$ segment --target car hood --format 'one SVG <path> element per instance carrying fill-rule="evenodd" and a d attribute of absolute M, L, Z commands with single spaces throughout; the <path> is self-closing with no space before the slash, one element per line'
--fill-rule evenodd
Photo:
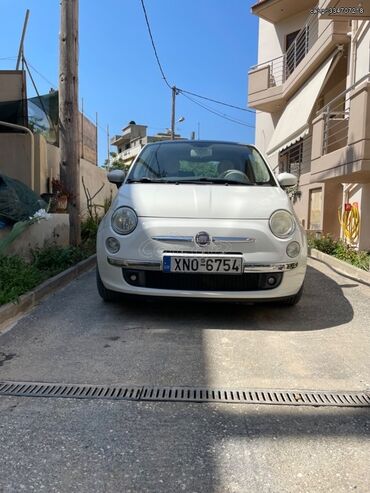
<path fill-rule="evenodd" d="M 114 208 L 121 206 L 128 206 L 133 208 L 139 217 L 193 218 L 228 219 L 268 219 L 274 210 L 281 209 L 291 210 L 290 200 L 285 192 L 279 187 L 263 186 L 203 185 L 142 184 L 129 184 L 122 186 L 114 204 Z"/>

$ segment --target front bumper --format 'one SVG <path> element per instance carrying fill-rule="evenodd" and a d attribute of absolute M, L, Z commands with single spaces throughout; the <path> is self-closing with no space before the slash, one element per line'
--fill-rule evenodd
<path fill-rule="evenodd" d="M 186 289 L 168 289 L 168 283 L 163 283 L 166 289 L 136 285 L 126 281 L 124 272 L 138 275 L 142 272 L 161 275 L 162 271 L 157 264 L 153 266 L 149 262 L 144 266 L 138 261 L 126 261 L 126 267 L 109 264 L 107 257 L 98 263 L 100 275 L 105 286 L 111 290 L 128 294 L 158 297 L 179 297 L 227 300 L 272 300 L 291 296 L 297 293 L 302 285 L 304 280 L 306 268 L 305 262 L 285 264 L 286 269 L 281 270 L 282 264 L 271 265 L 267 267 L 261 266 L 244 266 L 244 274 L 239 275 L 235 280 L 238 287 L 241 276 L 250 276 L 250 282 L 246 280 L 242 290 L 235 290 L 235 286 L 230 287 L 230 284 L 225 284 L 225 289 L 220 288 L 220 276 L 216 274 L 208 274 L 209 286 L 207 290 L 207 284 L 198 285 L 189 284 L 190 288 Z M 280 277 L 277 282 L 277 286 L 270 289 L 249 289 L 250 284 L 264 282 L 262 276 L 272 274 Z M 190 274 L 170 274 L 163 274 L 167 278 L 173 276 L 190 276 Z M 225 283 L 234 281 L 230 275 L 226 275 Z M 200 274 L 191 274 L 207 281 L 204 275 Z M 213 284 L 213 279 L 218 282 Z"/>
<path fill-rule="evenodd" d="M 137 231 L 126 237 L 118 237 L 112 230 L 108 221 L 104 222 L 99 230 L 97 248 L 98 267 L 102 281 L 107 289 L 128 294 L 156 297 L 183 297 L 223 300 L 273 300 L 295 295 L 303 285 L 306 269 L 306 241 L 303 233 L 298 227 L 292 238 L 285 240 L 277 240 L 268 229 L 267 222 L 259 221 L 197 220 L 171 220 L 152 218 L 145 218 L 138 226 Z M 235 290 L 235 286 L 231 289 L 222 289 L 222 283 L 218 283 L 218 290 L 212 289 L 212 279 L 196 289 L 191 289 L 192 284 L 182 283 L 174 289 L 169 287 L 172 283 L 158 283 L 162 269 L 162 258 L 164 254 L 183 255 L 211 255 L 218 254 L 236 256 L 242 255 L 243 261 L 243 273 L 238 276 L 255 276 L 266 274 L 280 276 L 279 282 L 271 289 L 252 289 L 247 282 L 248 289 Z M 193 243 L 184 241 L 185 236 L 194 237 L 196 231 L 208 231 L 212 236 L 224 239 L 231 236 L 245 240 L 212 245 L 200 252 Z M 150 282 L 150 286 L 129 284 L 124 276 L 124 271 L 153 272 L 147 276 L 152 280 L 156 277 L 157 283 Z M 105 239 L 109 236 L 115 236 L 121 243 L 121 250 L 116 254 L 109 254 L 105 247 Z M 285 253 L 287 243 L 293 240 L 299 241 L 302 249 L 300 255 L 292 260 Z M 170 244 L 163 236 L 178 231 L 185 232 L 178 245 L 175 241 Z M 256 238 L 254 242 L 246 242 L 245 236 Z M 244 285 L 237 280 L 236 286 Z M 164 276 L 175 276 L 167 272 Z M 226 281 L 224 287 L 231 286 Z M 202 274 L 193 274 L 193 276 L 202 276 Z M 190 274 L 179 274 L 184 277 Z M 216 277 L 220 274 L 209 274 Z M 184 289 L 184 285 L 191 288 Z"/>

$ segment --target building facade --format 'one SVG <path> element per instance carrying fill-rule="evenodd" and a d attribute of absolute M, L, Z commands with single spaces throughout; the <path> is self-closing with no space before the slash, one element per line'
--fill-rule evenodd
<path fill-rule="evenodd" d="M 53 179 L 58 179 L 60 175 L 60 151 L 58 143 L 59 128 L 58 123 L 58 93 L 54 92 L 32 98 L 26 98 L 26 78 L 24 72 L 13 70 L 0 71 L 0 174 L 19 180 L 38 194 L 51 192 Z M 81 214 L 86 216 L 88 199 L 85 193 L 85 187 L 94 198 L 94 203 L 101 205 L 115 193 L 115 187 L 106 179 L 106 171 L 97 165 L 97 129 L 93 122 L 80 113 L 80 132 L 79 136 L 80 148 L 80 182 Z M 11 128 L 3 123 L 21 125 L 28 128 L 30 132 L 26 133 L 21 129 Z"/>
<path fill-rule="evenodd" d="M 116 146 L 117 148 L 117 154 L 113 160 L 120 160 L 123 164 L 125 166 L 129 167 L 142 148 L 148 143 L 166 140 L 168 140 L 172 137 L 170 133 L 158 133 L 153 136 L 147 136 L 147 126 L 137 124 L 132 121 L 122 130 L 122 135 L 116 135 L 111 138 L 111 145 Z M 181 139 L 181 135 L 175 134 L 175 139 Z"/>
<path fill-rule="evenodd" d="M 249 70 L 248 105 L 256 110 L 256 145 L 261 149 L 276 172 L 288 171 L 297 175 L 300 184 L 293 194 L 294 207 L 299 218 L 306 230 L 329 233 L 336 237 L 346 237 L 351 244 L 365 250 L 370 250 L 370 5 L 368 1 L 318 0 L 286 0 L 261 0 L 252 7 L 252 13 L 259 17 L 258 64 Z"/>

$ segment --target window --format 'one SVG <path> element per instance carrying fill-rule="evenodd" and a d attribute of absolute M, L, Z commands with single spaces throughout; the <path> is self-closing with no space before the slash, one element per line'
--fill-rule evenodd
<path fill-rule="evenodd" d="M 285 51 L 287 51 L 296 38 L 300 31 L 298 30 L 296 31 L 295 31 L 286 35 Z"/>
<path fill-rule="evenodd" d="M 310 190 L 309 195 L 309 220 L 308 229 L 315 231 L 322 231 L 322 189 L 320 188 Z"/>
<path fill-rule="evenodd" d="M 303 159 L 303 139 L 297 143 L 280 152 L 279 157 L 279 172 L 287 172 L 293 174 L 299 178 L 301 174 L 301 170 Z"/>

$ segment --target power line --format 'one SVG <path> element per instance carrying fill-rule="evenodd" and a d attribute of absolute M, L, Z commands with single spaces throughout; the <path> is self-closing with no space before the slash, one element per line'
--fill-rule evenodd
<path fill-rule="evenodd" d="M 172 88 L 167 79 L 161 64 L 159 58 L 154 41 L 154 40 L 150 26 L 149 21 L 144 2 L 144 0 L 141 0 L 141 3 L 143 10 L 146 22 L 147 27 L 151 41 L 151 42 L 157 62 L 159 68 L 163 78 L 167 86 L 171 89 L 173 89 Z"/>
<path fill-rule="evenodd" d="M 147 27 L 151 42 L 153 48 L 157 63 L 163 79 L 168 87 L 172 90 L 172 86 L 169 83 L 162 67 L 155 44 L 150 25 L 147 13 L 144 2 L 144 0 L 141 0 L 141 3 L 143 10 Z M 238 110 L 255 114 L 255 112 L 251 110 L 238 106 L 227 103 L 191 92 L 184 89 L 180 89 L 176 87 L 177 93 L 181 93 L 185 95 L 184 93 L 203 99 L 222 105 L 233 108 Z"/>
<path fill-rule="evenodd" d="M 195 100 L 191 98 L 187 95 L 183 93 L 181 93 L 183 96 L 199 106 L 212 113 L 220 117 L 230 121 L 237 124 L 250 128 L 256 128 L 253 126 L 245 123 L 239 120 L 233 118 L 228 115 L 219 112 L 202 104 Z"/>
<path fill-rule="evenodd" d="M 26 59 L 25 58 L 23 54 L 22 56 L 22 60 L 26 68 L 26 70 L 30 78 L 35 91 L 40 104 L 43 111 L 49 123 L 51 128 L 53 128 L 56 133 L 56 128 L 54 123 L 51 119 L 49 114 L 46 110 L 45 106 L 37 88 L 37 86 L 34 80 L 28 64 Z"/>
<path fill-rule="evenodd" d="M 55 88 L 58 86 L 49 80 L 40 72 L 28 61 L 28 64 L 33 70 L 35 72 L 45 81 L 52 87 L 50 88 Z"/>
<path fill-rule="evenodd" d="M 249 113 L 255 114 L 255 111 L 245 108 L 234 105 L 217 100 L 207 97 L 198 94 L 179 88 L 176 89 L 181 93 L 185 93 L 203 99 L 222 105 L 236 109 L 246 112 L 251 112 Z"/>
<path fill-rule="evenodd" d="M 32 68 L 33 70 L 34 71 L 49 84 L 50 84 L 52 88 L 56 88 L 57 86 L 53 82 L 49 80 L 40 72 L 28 61 L 28 66 Z M 87 117 L 95 125 L 94 121 L 94 117 L 93 117 L 84 111 L 82 114 Z M 106 128 L 105 128 L 98 124 L 97 127 L 101 129 L 102 131 L 106 132 Z"/>

